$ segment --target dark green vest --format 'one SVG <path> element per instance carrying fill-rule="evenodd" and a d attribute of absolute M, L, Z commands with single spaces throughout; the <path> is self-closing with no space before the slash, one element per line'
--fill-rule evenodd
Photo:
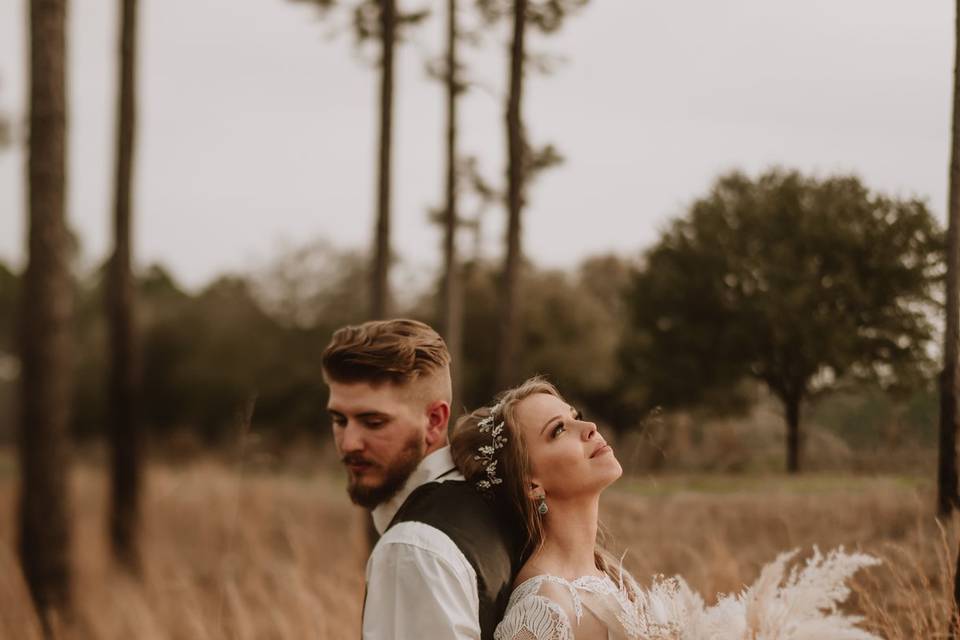
<path fill-rule="evenodd" d="M 483 640 L 492 640 L 495 628 L 503 616 L 511 591 L 513 580 L 522 563 L 523 534 L 519 524 L 512 523 L 470 484 L 464 481 L 452 480 L 443 482 L 429 482 L 415 489 L 399 509 L 387 529 L 401 522 L 421 522 L 442 531 L 457 545 L 476 572 L 479 601 L 479 621 Z"/>

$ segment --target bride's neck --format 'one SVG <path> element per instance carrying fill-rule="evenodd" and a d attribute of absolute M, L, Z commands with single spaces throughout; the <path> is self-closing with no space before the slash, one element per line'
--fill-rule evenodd
<path fill-rule="evenodd" d="M 598 573 L 594 556 L 598 525 L 599 495 L 580 499 L 548 502 L 549 510 L 544 519 L 544 542 L 541 548 L 531 556 L 531 561 L 539 570 L 570 579 Z"/>

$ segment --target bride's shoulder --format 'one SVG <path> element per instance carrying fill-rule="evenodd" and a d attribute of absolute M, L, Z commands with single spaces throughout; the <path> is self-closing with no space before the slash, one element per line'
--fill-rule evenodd
<path fill-rule="evenodd" d="M 526 602 L 538 607 L 547 603 L 558 608 L 567 618 L 579 621 L 584 611 L 580 591 L 604 594 L 616 591 L 616 587 L 607 576 L 582 576 L 573 580 L 569 580 L 555 575 L 543 573 L 525 574 L 521 572 L 518 576 L 508 604 L 508 609 Z"/>
<path fill-rule="evenodd" d="M 551 575 L 540 574 L 526 577 L 521 576 L 518 580 L 509 600 L 504 618 L 498 626 L 495 636 L 496 640 L 511 640 L 515 638 L 534 638 L 538 640 L 550 638 L 573 639 L 571 621 L 579 621 L 582 611 L 582 606 L 575 590 L 569 582 Z"/>
<path fill-rule="evenodd" d="M 547 598 L 561 604 L 566 604 L 575 594 L 568 594 L 568 583 L 562 579 L 548 574 L 538 574 L 526 576 L 518 576 L 507 607 L 523 601 L 538 598 Z"/>

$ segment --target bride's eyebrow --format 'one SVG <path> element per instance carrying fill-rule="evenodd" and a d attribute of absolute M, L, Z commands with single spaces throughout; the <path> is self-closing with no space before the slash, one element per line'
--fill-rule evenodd
<path fill-rule="evenodd" d="M 558 419 L 562 417 L 561 415 L 557 415 L 552 417 L 544 424 L 539 433 L 542 435 L 544 431 L 553 421 Z"/>

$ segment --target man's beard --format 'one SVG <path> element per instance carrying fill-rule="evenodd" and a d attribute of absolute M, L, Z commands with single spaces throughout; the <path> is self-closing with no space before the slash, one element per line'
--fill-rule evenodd
<path fill-rule="evenodd" d="M 360 484 L 352 474 L 348 474 L 348 493 L 353 503 L 366 508 L 371 509 L 395 496 L 404 485 L 409 477 L 424 457 L 424 447 L 420 434 L 415 434 L 404 445 L 398 454 L 384 469 L 384 478 L 380 484 L 375 486 L 365 486 Z M 349 455 L 343 461 L 349 462 Z"/>

